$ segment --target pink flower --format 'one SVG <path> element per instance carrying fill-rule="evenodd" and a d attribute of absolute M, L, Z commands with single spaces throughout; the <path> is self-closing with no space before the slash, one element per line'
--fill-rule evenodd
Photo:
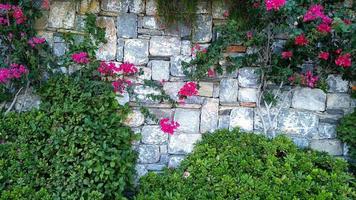
<path fill-rule="evenodd" d="M 352 23 L 353 22 L 349 19 L 344 19 L 343 22 L 347 25 L 351 25 Z"/>
<path fill-rule="evenodd" d="M 247 39 L 250 40 L 253 38 L 253 32 L 252 31 L 248 31 L 246 34 Z"/>
<path fill-rule="evenodd" d="M 223 15 L 225 18 L 229 17 L 229 11 L 225 10 L 227 11 L 224 11 Z"/>
<path fill-rule="evenodd" d="M 16 24 L 20 24 L 24 23 L 25 19 L 26 21 L 26 16 L 24 16 L 23 12 L 21 8 L 22 7 L 17 6 L 13 6 L 13 17 L 15 18 L 16 22 Z"/>
<path fill-rule="evenodd" d="M 114 89 L 114 92 L 120 92 L 118 93 L 122 94 L 126 88 L 127 87 L 133 84 L 132 83 L 130 80 L 120 79 L 115 80 L 117 81 L 112 82 L 112 85 Z"/>
<path fill-rule="evenodd" d="M 33 49 L 37 44 L 41 44 L 45 43 L 46 39 L 44 38 L 32 37 L 28 42 L 28 43 Z M 21 34 L 22 36 L 22 33 Z"/>
<path fill-rule="evenodd" d="M 331 31 L 331 27 L 327 24 L 321 23 L 323 24 L 318 25 L 317 30 L 322 33 L 330 33 Z"/>
<path fill-rule="evenodd" d="M 305 34 L 301 34 L 301 35 L 296 36 L 295 40 L 295 44 L 299 46 L 304 46 L 308 44 L 309 42 L 305 36 L 303 35 Z"/>
<path fill-rule="evenodd" d="M 134 74 L 138 72 L 138 70 L 135 66 L 135 65 L 131 63 L 130 63 L 127 62 L 123 63 L 119 66 L 118 71 L 119 71 L 123 72 L 123 74 L 128 75 Z"/>
<path fill-rule="evenodd" d="M 10 72 L 11 78 L 16 78 L 16 79 L 20 78 L 23 74 L 27 74 L 28 72 L 27 68 L 23 65 L 14 63 L 10 65 L 11 69 L 10 67 Z"/>
<path fill-rule="evenodd" d="M 317 4 L 310 6 L 310 7 L 306 13 L 305 14 L 303 18 L 304 23 L 305 22 L 310 21 L 312 21 L 316 19 L 320 18 L 324 16 L 324 7 L 318 4 Z"/>
<path fill-rule="evenodd" d="M 332 19 L 329 17 L 325 15 L 321 17 L 322 21 L 324 24 L 328 24 L 328 25 L 332 23 L 333 19 Z"/>
<path fill-rule="evenodd" d="M 320 52 L 318 56 L 319 59 L 328 60 L 329 56 L 329 52 Z"/>
<path fill-rule="evenodd" d="M 187 82 L 180 90 L 178 93 L 180 97 L 180 99 L 183 99 L 187 97 L 198 95 L 197 84 L 193 82 Z"/>
<path fill-rule="evenodd" d="M 42 3 L 41 7 L 44 9 L 49 10 L 50 6 L 50 4 L 49 0 L 43 0 Z"/>
<path fill-rule="evenodd" d="M 291 51 L 285 51 L 283 52 L 282 53 L 282 58 L 284 59 L 288 59 L 292 57 L 293 56 L 293 52 Z"/>
<path fill-rule="evenodd" d="M 0 16 L 0 25 L 4 25 L 8 24 L 8 20 L 5 18 Z"/>
<path fill-rule="evenodd" d="M 11 78 L 10 70 L 6 68 L 0 68 L 0 83 L 3 84 L 7 82 L 8 82 L 9 78 L 10 80 Z"/>
<path fill-rule="evenodd" d="M 340 48 L 335 51 L 336 54 L 340 54 L 343 50 Z"/>
<path fill-rule="evenodd" d="M 110 63 L 102 62 L 101 62 L 98 69 L 96 70 L 103 76 L 113 76 L 115 72 L 118 72 L 118 67 L 116 67 L 115 63 L 109 62 Z"/>
<path fill-rule="evenodd" d="M 344 68 L 346 68 L 350 67 L 352 63 L 351 58 L 351 54 L 349 53 L 345 53 L 347 54 L 341 55 L 335 60 L 335 64 Z"/>
<path fill-rule="evenodd" d="M 75 63 L 80 64 L 85 64 L 89 63 L 88 53 L 84 52 L 78 52 L 80 53 L 76 53 L 72 54 L 72 59 Z"/>
<path fill-rule="evenodd" d="M 169 135 L 173 135 L 175 131 L 180 125 L 179 123 L 169 119 L 170 118 L 165 118 L 161 119 L 159 123 L 162 131 L 169 134 Z"/>
<path fill-rule="evenodd" d="M 315 87 L 319 79 L 319 77 L 317 76 L 313 76 L 312 72 L 311 71 L 307 71 L 305 75 L 305 80 L 308 87 L 313 88 Z"/>
<path fill-rule="evenodd" d="M 210 69 L 212 68 L 208 69 L 208 77 L 212 77 L 210 78 L 215 77 L 216 74 L 215 73 L 214 69 Z"/>
<path fill-rule="evenodd" d="M 10 10 L 12 6 L 9 4 L 0 4 L 0 10 L 7 11 L 9 11 Z"/>
<path fill-rule="evenodd" d="M 278 11 L 281 7 L 285 5 L 286 1 L 287 0 L 265 0 L 265 4 L 267 9 L 267 11 L 274 9 L 272 10 Z"/>

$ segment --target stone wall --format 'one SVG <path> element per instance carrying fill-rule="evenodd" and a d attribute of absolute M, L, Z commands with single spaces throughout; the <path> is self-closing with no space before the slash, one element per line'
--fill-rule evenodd
<path fill-rule="evenodd" d="M 121 104 L 130 103 L 134 110 L 126 123 L 131 126 L 134 131 L 142 134 L 142 139 L 133 144 L 139 153 L 137 169 L 140 176 L 149 171 L 160 171 L 164 166 L 176 167 L 185 156 L 192 151 L 195 142 L 199 141 L 204 133 L 218 129 L 239 127 L 247 131 L 263 132 L 261 117 L 268 121 L 266 108 L 257 109 L 256 104 L 258 93 L 259 78 L 255 68 L 247 66 L 242 68 L 231 74 L 225 74 L 213 79 L 200 82 L 199 96 L 186 99 L 186 104 L 173 108 L 167 103 L 157 103 L 145 97 L 145 95 L 159 92 L 141 85 L 143 79 L 150 79 L 159 81 L 166 80 L 163 84 L 164 91 L 174 99 L 177 99 L 177 92 L 186 80 L 182 71 L 181 61 L 189 61 L 192 57 L 191 47 L 197 43 L 206 48 L 216 35 L 214 26 L 224 22 L 225 5 L 203 1 L 199 5 L 197 13 L 197 25 L 189 26 L 181 24 L 173 27 L 167 27 L 156 18 L 157 9 L 154 0 L 84 0 L 79 3 L 72 1 L 52 1 L 50 9 L 36 25 L 40 35 L 46 37 L 53 49 L 53 53 L 59 57 L 66 52 L 66 46 L 60 34 L 64 32 L 79 32 L 83 27 L 83 20 L 87 11 L 98 15 L 98 25 L 106 28 L 107 44 L 101 46 L 97 53 L 97 59 L 121 63 L 125 61 L 133 63 L 141 68 L 145 72 L 135 81 L 137 85 L 135 91 L 138 95 L 138 99 L 134 99 L 127 94 L 117 98 Z M 338 119 L 352 111 L 356 104 L 347 93 L 350 89 L 350 83 L 344 81 L 338 76 L 330 75 L 328 79 L 329 91 L 326 93 L 319 89 L 299 88 L 294 88 L 292 92 L 288 92 L 293 88 L 283 88 L 276 107 L 271 110 L 272 116 L 279 112 L 275 125 L 276 130 L 273 134 L 282 132 L 290 136 L 297 145 L 328 152 L 333 155 L 341 156 L 346 153 L 344 145 L 337 140 L 335 128 Z M 175 135 L 169 136 L 161 131 L 159 125 L 152 120 L 145 118 L 138 108 L 137 100 L 146 105 L 158 118 L 171 117 L 181 124 Z M 237 56 L 244 55 L 238 52 Z"/>

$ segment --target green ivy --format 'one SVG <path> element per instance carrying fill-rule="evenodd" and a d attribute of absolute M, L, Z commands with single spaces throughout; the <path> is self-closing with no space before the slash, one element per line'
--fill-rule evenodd
<path fill-rule="evenodd" d="M 219 199 L 234 200 L 239 199 L 243 200 L 258 199 L 356 199 L 354 178 L 347 173 L 347 164 L 344 160 L 311 150 L 302 150 L 297 148 L 292 141 L 284 136 L 279 136 L 272 140 L 260 135 L 248 133 L 243 133 L 238 130 L 221 130 L 211 134 L 206 134 L 201 142 L 197 144 L 194 151 L 183 161 L 178 169 L 166 169 L 162 174 L 150 173 L 141 179 L 140 190 L 137 200 L 164 199 L 168 200 L 193 199 Z"/>

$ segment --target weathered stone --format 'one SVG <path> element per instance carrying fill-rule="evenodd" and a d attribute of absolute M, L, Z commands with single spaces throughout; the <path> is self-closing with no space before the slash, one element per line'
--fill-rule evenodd
<path fill-rule="evenodd" d="M 163 154 L 167 154 L 168 152 L 168 145 L 166 144 L 164 145 L 160 145 L 160 153 Z"/>
<path fill-rule="evenodd" d="M 351 104 L 351 100 L 350 95 L 346 94 L 338 93 L 330 93 L 328 94 L 327 95 L 327 109 L 336 109 L 345 108 L 349 108 Z"/>
<path fill-rule="evenodd" d="M 187 56 L 191 56 L 191 42 L 189 40 L 185 40 L 181 42 L 181 54 Z"/>
<path fill-rule="evenodd" d="M 52 2 L 51 3 L 51 7 L 49 15 L 49 19 L 48 26 L 52 28 L 59 28 L 70 29 L 74 27 L 75 17 L 75 7 L 72 1 L 54 1 Z"/>
<path fill-rule="evenodd" d="M 138 38 L 142 38 L 144 37 L 146 39 L 150 39 L 151 36 L 159 36 L 163 35 L 164 32 L 161 30 L 148 29 L 138 28 Z"/>
<path fill-rule="evenodd" d="M 238 78 L 239 86 L 244 87 L 254 88 L 258 88 L 258 87 L 260 83 L 260 77 L 259 70 L 258 68 L 250 67 L 246 67 L 244 68 L 240 68 L 238 72 Z"/>
<path fill-rule="evenodd" d="M 227 11 L 228 13 L 228 8 L 227 4 L 222 1 L 212 1 L 212 15 L 214 19 L 224 19 L 227 17 L 225 16 L 224 16 Z"/>
<path fill-rule="evenodd" d="M 134 92 L 136 99 L 134 100 L 146 103 L 152 103 L 155 101 L 149 96 L 156 95 L 160 95 L 160 91 L 154 88 L 147 86 L 141 85 L 139 85 L 134 88 Z"/>
<path fill-rule="evenodd" d="M 196 25 L 195 25 L 192 38 L 193 42 L 206 43 L 210 42 L 212 38 L 212 17 L 209 15 L 198 15 L 196 21 Z"/>
<path fill-rule="evenodd" d="M 170 139 L 168 147 L 168 153 L 171 154 L 187 154 L 192 152 L 194 147 L 194 144 L 200 140 L 201 140 L 201 134 L 177 134 L 172 137 L 170 137 Z"/>
<path fill-rule="evenodd" d="M 76 15 L 75 22 L 75 30 L 79 32 L 84 32 L 86 23 L 86 16 L 82 15 Z M 75 42 L 77 42 L 76 40 Z"/>
<path fill-rule="evenodd" d="M 302 88 L 298 88 L 300 89 L 296 89 L 293 95 L 292 102 L 292 106 L 293 108 L 310 110 L 313 111 L 325 111 L 326 94 L 320 89 Z"/>
<path fill-rule="evenodd" d="M 58 57 L 65 55 L 66 51 L 67 51 L 67 47 L 66 44 L 61 42 L 62 43 L 54 43 L 53 46 L 53 54 Z"/>
<path fill-rule="evenodd" d="M 212 97 L 213 95 L 214 83 L 210 82 L 199 82 L 199 90 L 198 92 L 199 96 Z"/>
<path fill-rule="evenodd" d="M 117 35 L 118 37 L 127 38 L 137 38 L 137 15 L 133 13 L 120 13 L 117 18 Z"/>
<path fill-rule="evenodd" d="M 123 94 L 119 94 L 119 95 L 115 97 L 118 102 L 120 105 L 124 105 L 130 101 L 129 93 L 125 91 Z"/>
<path fill-rule="evenodd" d="M 144 84 L 144 80 L 151 80 L 152 76 L 152 71 L 150 67 L 138 67 L 142 74 L 138 75 L 136 78 L 136 83 Z"/>
<path fill-rule="evenodd" d="M 184 84 L 184 82 L 165 82 L 163 86 L 163 91 L 164 89 L 165 93 L 169 95 L 170 97 L 171 98 L 176 101 L 178 100 L 178 93 L 181 87 L 182 88 Z"/>
<path fill-rule="evenodd" d="M 129 12 L 131 3 L 134 0 L 121 0 L 119 1 L 115 0 L 117 1 L 117 5 L 118 9 L 117 7 L 118 12 L 122 13 L 126 13 Z"/>
<path fill-rule="evenodd" d="M 152 16 L 144 16 L 142 22 L 142 24 L 143 28 L 152 29 L 160 29 L 160 23 L 157 18 L 156 18 Z"/>
<path fill-rule="evenodd" d="M 306 138 L 296 137 L 291 137 L 292 140 L 298 147 L 303 148 L 307 148 L 309 146 L 309 142 Z"/>
<path fill-rule="evenodd" d="M 278 117 L 277 124 L 279 132 L 280 131 L 289 134 L 293 134 L 301 136 L 307 136 L 312 135 L 317 132 L 318 127 L 319 123 L 319 120 L 317 115 L 313 113 L 298 110 L 288 109 L 282 109 Z"/>
<path fill-rule="evenodd" d="M 177 108 L 175 112 L 174 119 L 176 121 L 180 124 L 179 129 L 178 127 L 177 132 L 182 133 L 199 133 L 200 115 L 200 114 L 199 110 L 189 109 L 183 109 Z"/>
<path fill-rule="evenodd" d="M 285 43 L 286 45 L 287 40 L 283 40 L 279 39 L 280 40 L 276 40 L 274 43 L 273 41 L 272 48 L 272 49 L 275 54 L 281 54 L 281 53 L 284 49 Z"/>
<path fill-rule="evenodd" d="M 204 103 L 205 99 L 205 97 L 197 96 L 189 96 L 191 97 L 187 97 L 184 101 L 185 104 L 182 106 L 188 106 L 188 104 L 200 104 L 200 105 Z"/>
<path fill-rule="evenodd" d="M 104 11 L 108 12 L 112 12 L 116 13 L 119 12 L 119 8 L 121 1 L 113 0 L 102 0 L 101 3 L 101 9 Z"/>
<path fill-rule="evenodd" d="M 141 138 L 142 143 L 147 144 L 162 144 L 168 141 L 168 135 L 161 130 L 159 126 L 151 125 L 148 126 L 143 126 L 141 136 L 142 134 L 142 140 Z"/>
<path fill-rule="evenodd" d="M 15 107 L 14 107 L 17 112 L 21 112 L 28 111 L 32 109 L 37 109 L 40 107 L 41 101 L 40 97 L 34 94 L 32 90 L 30 88 L 25 95 L 25 93 L 18 95 L 15 105 Z"/>
<path fill-rule="evenodd" d="M 343 147 L 342 143 L 338 140 L 312 140 L 310 146 L 313 149 L 319 151 L 321 151 L 329 153 L 331 155 L 335 155 L 335 156 L 339 155 L 343 155 Z"/>
<path fill-rule="evenodd" d="M 146 164 L 152 163 L 156 163 L 159 161 L 160 155 L 159 150 L 159 146 L 155 145 L 140 145 L 138 149 L 138 153 L 139 163 Z"/>
<path fill-rule="evenodd" d="M 230 116 L 228 115 L 221 115 L 220 117 L 219 115 L 218 128 L 219 129 L 228 129 L 230 124 Z"/>
<path fill-rule="evenodd" d="M 167 165 L 161 164 L 147 164 L 146 167 L 147 170 L 152 171 L 162 171 L 166 166 Z"/>
<path fill-rule="evenodd" d="M 156 0 L 146 0 L 146 15 L 150 15 L 155 16 L 157 13 L 157 4 Z"/>
<path fill-rule="evenodd" d="M 140 39 L 129 39 L 125 41 L 124 60 L 125 62 L 129 62 L 134 64 L 136 65 L 140 65 L 147 64 L 149 60 L 148 57 L 148 40 Z"/>
<path fill-rule="evenodd" d="M 169 159 L 169 155 L 167 154 L 161 154 L 159 163 L 162 164 L 168 165 Z M 168 148 L 167 151 L 168 153 Z"/>
<path fill-rule="evenodd" d="M 220 94 L 220 88 L 219 83 L 214 83 L 213 96 L 214 98 L 218 98 Z"/>
<path fill-rule="evenodd" d="M 220 102 L 223 103 L 230 103 L 237 102 L 238 92 L 238 81 L 235 79 L 222 79 L 220 83 Z"/>
<path fill-rule="evenodd" d="M 259 93 L 257 89 L 253 88 L 240 88 L 238 92 L 238 101 L 243 102 L 257 102 L 258 100 Z"/>
<path fill-rule="evenodd" d="M 252 108 L 239 107 L 237 108 L 232 109 L 230 116 L 230 120 L 229 129 L 237 128 L 238 127 L 246 131 L 251 131 L 253 130 L 254 116 L 254 112 Z"/>
<path fill-rule="evenodd" d="M 167 118 L 171 119 L 172 117 L 172 113 L 174 112 L 170 109 L 165 109 L 149 108 L 149 110 L 150 114 L 154 115 L 156 119 L 156 120 L 149 118 L 147 118 L 147 123 L 150 124 L 157 124 L 159 120 L 163 118 Z"/>
<path fill-rule="evenodd" d="M 175 37 L 165 36 L 152 36 L 150 42 L 150 50 L 149 48 L 150 55 L 155 56 L 169 56 L 178 55 L 180 52 L 180 48 L 181 44 L 179 38 Z"/>
<path fill-rule="evenodd" d="M 177 168 L 183 160 L 184 160 L 185 156 L 172 156 L 169 158 L 168 167 L 171 168 Z"/>
<path fill-rule="evenodd" d="M 141 112 L 137 110 L 132 110 L 134 111 L 130 112 L 124 122 L 127 126 L 133 127 L 137 127 L 141 126 L 144 122 L 145 117 L 144 116 Z"/>
<path fill-rule="evenodd" d="M 96 56 L 98 60 L 102 60 L 106 61 L 115 60 L 116 57 L 117 41 L 116 27 L 115 25 L 114 18 L 106 17 L 98 17 L 97 19 L 97 23 L 98 27 L 105 28 L 106 31 L 105 36 L 107 43 L 103 44 L 101 44 L 96 53 Z"/>
<path fill-rule="evenodd" d="M 342 79 L 342 76 L 338 75 L 332 75 L 334 74 L 330 75 L 329 75 L 327 79 L 328 88 L 328 92 L 347 92 L 349 88 L 349 82 L 345 80 Z"/>
<path fill-rule="evenodd" d="M 116 59 L 118 61 L 123 61 L 124 55 L 124 50 L 125 40 L 121 38 L 118 38 L 117 44 L 117 48 Z"/>
<path fill-rule="evenodd" d="M 145 166 L 146 165 L 141 164 L 137 164 L 135 167 L 136 175 L 137 182 L 139 178 L 146 175 L 148 172 L 148 171 Z"/>
<path fill-rule="evenodd" d="M 277 101 L 275 106 L 278 107 L 289 108 L 291 107 L 292 97 L 292 92 L 290 91 L 279 91 L 277 88 L 276 90 L 272 90 L 272 94 L 275 95 L 277 95 L 276 101 L 277 99 Z"/>
<path fill-rule="evenodd" d="M 130 12 L 139 14 L 140 13 L 144 13 L 145 9 L 145 0 L 131 0 L 130 3 Z"/>
<path fill-rule="evenodd" d="M 92 13 L 99 13 L 100 11 L 100 1 L 98 0 L 81 0 L 79 6 L 78 12 L 81 14 Z"/>
<path fill-rule="evenodd" d="M 171 57 L 171 66 L 170 71 L 172 76 L 185 76 L 183 70 L 182 62 L 189 62 L 191 61 L 191 57 L 187 56 L 178 55 L 176 56 Z"/>
<path fill-rule="evenodd" d="M 319 123 L 318 130 L 318 135 L 313 139 L 326 139 L 335 138 L 336 136 L 336 125 L 332 124 L 324 123 Z"/>
<path fill-rule="evenodd" d="M 163 80 L 169 80 L 170 70 L 170 63 L 169 61 L 157 60 L 153 60 L 148 63 L 149 68 L 150 66 L 152 70 L 152 80 L 162 81 Z"/>
<path fill-rule="evenodd" d="M 47 11 L 42 11 L 42 16 L 35 21 L 34 26 L 35 30 L 45 30 L 48 26 L 49 16 L 49 12 Z"/>
<path fill-rule="evenodd" d="M 219 115 L 218 117 L 219 105 L 219 100 L 217 99 L 209 98 L 208 97 L 202 107 L 201 112 L 200 132 L 203 133 L 208 132 L 212 132 L 216 130 L 218 125 L 218 121 Z"/>
<path fill-rule="evenodd" d="M 211 14 L 211 3 L 210 1 L 202 0 L 198 0 L 197 5 L 196 13 L 199 14 Z"/>

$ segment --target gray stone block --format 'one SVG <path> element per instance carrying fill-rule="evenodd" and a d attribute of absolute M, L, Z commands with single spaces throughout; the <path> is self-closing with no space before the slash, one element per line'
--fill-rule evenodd
<path fill-rule="evenodd" d="M 159 150 L 159 146 L 155 145 L 140 145 L 138 149 L 138 162 L 142 164 L 156 163 L 159 161 L 160 155 Z"/>
<path fill-rule="evenodd" d="M 238 78 L 239 86 L 243 87 L 254 88 L 258 88 L 258 87 L 260 83 L 260 78 L 259 69 L 254 67 L 243 67 L 245 68 L 240 68 L 238 71 Z"/>
<path fill-rule="evenodd" d="M 278 123 L 277 121 L 278 130 L 287 134 L 289 134 L 301 136 L 306 137 L 313 134 L 317 133 L 319 124 L 319 119 L 317 115 L 313 113 L 298 110 L 290 109 L 282 109 L 279 116 L 278 117 Z"/>
<path fill-rule="evenodd" d="M 343 155 L 343 147 L 342 143 L 338 140 L 330 140 L 326 139 L 328 140 L 312 140 L 310 146 L 313 149 L 319 151 L 325 152 L 331 155 L 333 155 L 338 156 Z"/>
<path fill-rule="evenodd" d="M 142 137 L 141 139 L 142 143 L 147 144 L 162 144 L 166 143 L 168 139 L 168 135 L 162 131 L 158 125 L 145 125 L 147 126 L 143 126 L 141 135 Z"/>
<path fill-rule="evenodd" d="M 203 133 L 208 132 L 212 132 L 216 130 L 218 125 L 218 121 L 219 115 L 218 117 L 219 107 L 219 99 L 207 98 L 201 109 L 201 113 L 200 132 Z"/>
<path fill-rule="evenodd" d="M 349 108 L 351 104 L 351 98 L 349 94 L 337 93 L 330 93 L 328 94 L 327 95 L 327 109 L 336 109 Z"/>
<path fill-rule="evenodd" d="M 179 38 L 175 37 L 167 36 L 152 36 L 150 42 L 150 50 L 149 48 L 150 55 L 155 56 L 169 56 L 178 55 L 180 52 L 181 43 Z"/>
<path fill-rule="evenodd" d="M 192 38 L 193 42 L 203 43 L 207 43 L 211 41 L 212 37 L 212 17 L 209 15 L 198 15 L 196 20 L 196 24 L 193 31 L 193 34 Z"/>
<path fill-rule="evenodd" d="M 241 102 L 257 102 L 258 100 L 259 93 L 257 89 L 253 88 L 240 88 L 238 92 L 238 101 Z"/>
<path fill-rule="evenodd" d="M 174 119 L 174 121 L 177 121 L 180 125 L 178 129 L 177 128 L 177 132 L 182 133 L 188 133 L 195 134 L 199 133 L 200 115 L 200 111 L 195 109 L 185 109 L 177 108 L 175 112 Z"/>
<path fill-rule="evenodd" d="M 187 56 L 179 55 L 175 56 L 172 56 L 171 59 L 171 66 L 170 71 L 172 76 L 181 76 L 179 77 L 185 76 L 183 69 L 182 62 L 187 62 L 188 64 L 191 60 L 191 57 Z"/>
<path fill-rule="evenodd" d="M 168 147 L 168 153 L 171 154 L 184 154 L 184 155 L 192 152 L 195 144 L 200 140 L 201 140 L 201 134 L 177 134 L 171 137 L 170 138 L 170 139 Z"/>
<path fill-rule="evenodd" d="M 153 60 L 148 63 L 149 68 L 150 66 L 152 70 L 152 80 L 162 81 L 163 80 L 169 80 L 170 74 L 170 63 L 169 61 L 157 60 Z"/>
<path fill-rule="evenodd" d="M 124 61 L 132 63 L 136 65 L 140 65 L 147 64 L 149 60 L 148 57 L 148 40 L 142 39 L 127 39 L 125 43 L 124 57 Z"/>
<path fill-rule="evenodd" d="M 342 76 L 338 75 L 332 75 L 334 74 L 330 75 L 329 75 L 326 81 L 327 81 L 328 87 L 328 92 L 347 92 L 349 88 L 349 82 L 345 80 L 342 79 Z"/>
<path fill-rule="evenodd" d="M 74 27 L 75 21 L 75 7 L 71 1 L 54 1 L 51 3 L 51 7 L 50 11 L 49 16 L 48 26 L 52 28 L 59 28 L 70 29 Z"/>
<path fill-rule="evenodd" d="M 180 164 L 185 158 L 185 156 L 172 156 L 169 158 L 168 167 L 171 168 L 177 168 Z"/>
<path fill-rule="evenodd" d="M 220 102 L 223 103 L 232 103 L 237 102 L 238 92 L 238 81 L 235 79 L 222 79 L 220 83 L 220 87 L 219 92 L 220 90 Z"/>
<path fill-rule="evenodd" d="M 293 95 L 292 102 L 292 106 L 293 108 L 310 110 L 313 111 L 325 111 L 326 94 L 321 90 L 320 89 L 302 88 L 298 88 L 300 89 L 296 89 Z"/>
<path fill-rule="evenodd" d="M 242 130 L 249 131 L 253 131 L 254 123 L 254 110 L 251 108 L 240 107 L 232 109 L 230 116 L 230 120 L 229 129 L 231 130 L 234 128 L 241 128 Z"/>
<path fill-rule="evenodd" d="M 133 13 L 120 13 L 117 18 L 117 35 L 118 37 L 127 38 L 137 38 L 137 15 Z"/>

